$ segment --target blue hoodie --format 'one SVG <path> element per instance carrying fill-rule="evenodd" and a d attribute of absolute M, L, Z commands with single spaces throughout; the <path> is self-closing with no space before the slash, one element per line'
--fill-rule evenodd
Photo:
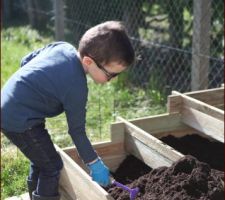
<path fill-rule="evenodd" d="M 68 131 L 72 138 L 82 159 L 86 163 L 94 160 L 97 156 L 96 152 L 93 149 L 89 140 L 86 135 L 85 127 L 86 109 L 86 105 L 88 92 L 86 74 L 78 57 L 76 49 L 70 44 L 65 42 L 54 42 L 25 56 L 21 62 L 21 68 L 13 74 L 3 87 L 1 91 L 1 128 L 8 132 L 22 133 L 26 130 L 38 124 L 45 122 L 45 117 L 53 117 L 65 112 L 69 129 Z"/>

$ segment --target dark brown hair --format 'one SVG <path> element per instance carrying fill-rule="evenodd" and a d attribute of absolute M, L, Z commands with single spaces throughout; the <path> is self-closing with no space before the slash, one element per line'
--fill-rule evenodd
<path fill-rule="evenodd" d="M 133 63 L 135 58 L 135 53 L 124 26 L 121 22 L 117 21 L 109 21 L 102 23 L 93 27 L 86 31 L 80 40 L 78 50 L 82 58 L 89 55 L 94 58 L 98 62 L 102 64 L 107 64 L 111 62 L 117 62 L 125 67 L 127 67 Z"/>

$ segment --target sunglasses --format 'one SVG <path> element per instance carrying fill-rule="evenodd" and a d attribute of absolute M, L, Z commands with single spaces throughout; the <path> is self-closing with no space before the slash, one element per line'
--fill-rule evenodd
<path fill-rule="evenodd" d="M 121 73 L 115 73 L 109 72 L 100 64 L 92 57 L 88 55 L 88 57 L 89 57 L 94 61 L 96 65 L 106 76 L 108 81 L 115 77 L 119 75 Z"/>

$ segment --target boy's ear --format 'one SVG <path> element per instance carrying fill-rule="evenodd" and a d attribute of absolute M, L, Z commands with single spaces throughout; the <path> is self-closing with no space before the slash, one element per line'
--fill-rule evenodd
<path fill-rule="evenodd" d="M 83 64 L 86 64 L 84 65 L 88 66 L 93 63 L 92 59 L 90 57 L 86 56 L 84 56 L 82 60 Z"/>

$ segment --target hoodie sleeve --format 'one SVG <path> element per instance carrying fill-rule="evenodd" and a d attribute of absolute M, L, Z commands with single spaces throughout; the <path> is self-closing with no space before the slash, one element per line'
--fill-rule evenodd
<path fill-rule="evenodd" d="M 97 158 L 97 154 L 94 150 L 86 134 L 85 126 L 86 120 L 86 108 L 87 96 L 87 92 L 81 91 L 77 91 L 77 86 L 75 90 L 72 86 L 66 93 L 66 94 L 64 102 L 64 108 L 67 120 L 68 126 L 68 131 L 71 136 L 74 143 L 77 148 L 78 152 L 84 163 L 88 163 L 92 161 Z"/>

